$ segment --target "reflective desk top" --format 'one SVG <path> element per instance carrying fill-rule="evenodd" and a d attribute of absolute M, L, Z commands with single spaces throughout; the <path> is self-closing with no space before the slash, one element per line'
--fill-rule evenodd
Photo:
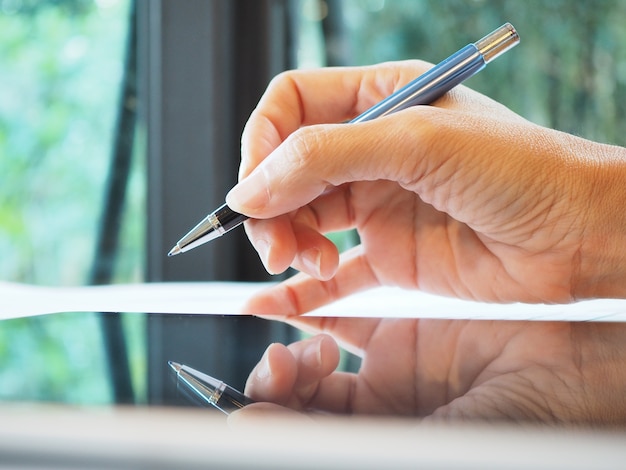
<path fill-rule="evenodd" d="M 183 363 L 216 377 L 238 388 L 243 388 L 248 374 L 262 355 L 267 345 L 274 341 L 291 342 L 298 333 L 285 324 L 244 316 L 224 316 L 170 315 L 127 313 L 78 313 L 54 314 L 0 321 L 0 403 L 21 401 L 89 405 L 104 405 L 117 404 L 191 406 L 176 390 L 176 384 L 168 361 Z"/>
<path fill-rule="evenodd" d="M 353 417 L 322 417 L 314 423 L 274 416 L 234 426 L 221 412 L 194 407 L 178 394 L 167 360 L 186 363 L 242 389 L 247 375 L 270 342 L 291 340 L 298 333 L 281 323 L 248 317 L 138 314 L 69 313 L 0 322 L 0 468 L 204 468 L 218 464 L 222 468 L 326 468 L 546 468 L 623 468 L 626 457 L 626 433 L 598 430 L 500 425 L 418 424 L 413 420 Z"/>

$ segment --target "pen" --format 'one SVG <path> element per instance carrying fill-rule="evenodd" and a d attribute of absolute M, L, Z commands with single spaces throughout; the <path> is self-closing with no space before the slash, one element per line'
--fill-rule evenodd
<path fill-rule="evenodd" d="M 413 106 L 429 104 L 468 78 L 480 71 L 490 62 L 519 43 L 519 35 L 511 23 L 506 23 L 478 41 L 464 47 L 382 101 L 349 122 L 354 123 L 372 120 Z M 248 217 L 234 211 L 224 204 L 210 214 L 178 241 L 167 255 L 172 256 L 188 251 L 220 236 L 243 223 Z"/>
<path fill-rule="evenodd" d="M 219 380 L 185 365 L 180 364 L 172 361 L 167 361 L 171 369 L 176 375 L 177 383 L 177 388 L 185 397 L 198 406 L 207 407 L 211 406 L 216 408 L 228 415 L 228 414 L 254 402 L 254 401 L 239 391 Z"/>

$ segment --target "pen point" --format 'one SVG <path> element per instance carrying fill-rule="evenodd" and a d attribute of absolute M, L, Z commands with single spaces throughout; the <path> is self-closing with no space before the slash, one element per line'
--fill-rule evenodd
<path fill-rule="evenodd" d="M 171 257 L 177 255 L 182 252 L 178 245 L 175 245 L 170 251 L 168 254 L 168 257 Z"/>

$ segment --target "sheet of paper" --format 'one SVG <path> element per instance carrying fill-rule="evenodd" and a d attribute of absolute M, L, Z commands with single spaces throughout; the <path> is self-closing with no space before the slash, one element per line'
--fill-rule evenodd
<path fill-rule="evenodd" d="M 269 285 L 262 283 L 230 283 L 226 282 L 184 283 L 153 283 L 74 287 L 49 287 L 0 282 L 0 320 L 5 319 L 61 312 L 130 312 L 176 314 L 238 314 L 245 301 L 254 293 Z M 381 287 L 348 297 L 309 313 L 316 316 L 389 317 L 401 317 L 459 319 L 546 320 L 575 321 L 626 321 L 626 300 L 592 300 L 563 305 L 527 304 L 497 304 L 468 301 L 388 287 Z"/>

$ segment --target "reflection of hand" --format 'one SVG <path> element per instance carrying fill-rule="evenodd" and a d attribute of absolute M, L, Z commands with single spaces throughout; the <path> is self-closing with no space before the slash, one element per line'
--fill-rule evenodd
<path fill-rule="evenodd" d="M 339 358 L 337 345 L 330 335 L 322 334 L 286 346 L 272 344 L 248 378 L 246 393 L 256 400 L 273 402 L 296 410 L 316 410 L 336 413 L 414 416 L 432 419 L 499 420 L 531 421 L 553 423 L 626 423 L 626 324 L 417 320 L 401 319 L 363 319 L 299 317 L 290 319 L 295 325 L 313 332 L 326 332 L 339 340 L 344 346 L 362 357 L 362 366 L 356 374 L 335 371 Z M 245 416 L 246 408 L 236 413 Z"/>
<path fill-rule="evenodd" d="M 360 113 L 423 71 L 427 65 L 413 61 L 360 68 L 340 68 L 284 73 L 271 84 L 245 128 L 242 147 L 241 181 L 229 194 L 226 201 L 235 210 L 257 219 L 246 222 L 247 233 L 270 272 L 281 272 L 291 265 L 315 277 L 296 279 L 257 298 L 249 308 L 255 313 L 299 314 L 353 292 L 380 284 L 396 285 L 466 298 L 494 301 L 569 301 L 578 297 L 626 296 L 624 236 L 626 232 L 625 150 L 591 142 L 530 123 L 499 104 L 461 85 L 431 106 L 417 106 L 374 121 L 357 124 L 336 124 Z M 362 244 L 339 261 L 337 249 L 322 233 L 357 228 Z"/>

